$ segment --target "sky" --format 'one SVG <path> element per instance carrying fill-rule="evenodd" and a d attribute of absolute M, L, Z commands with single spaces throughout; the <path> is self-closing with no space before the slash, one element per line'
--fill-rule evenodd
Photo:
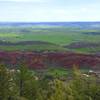
<path fill-rule="evenodd" d="M 0 22 L 62 22 L 69 21 L 67 22 L 74 21 L 100 21 L 100 0 L 0 0 Z"/>

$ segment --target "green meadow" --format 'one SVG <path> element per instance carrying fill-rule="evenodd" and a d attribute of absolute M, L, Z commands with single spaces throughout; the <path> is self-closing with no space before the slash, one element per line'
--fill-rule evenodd
<path fill-rule="evenodd" d="M 95 32 L 93 33 L 98 33 L 100 32 L 99 30 L 85 29 L 80 29 L 72 27 L 61 27 L 63 26 L 55 27 L 35 27 L 30 26 L 32 27 L 12 27 L 4 28 L 0 28 L 0 40 L 1 42 L 5 42 L 16 43 L 24 41 L 34 41 L 47 42 L 47 44 L 38 44 L 34 43 L 30 45 L 30 44 L 27 45 L 23 47 L 21 44 L 17 45 L 0 45 L 0 50 L 10 51 L 23 50 L 21 51 L 25 50 L 30 51 L 34 50 L 39 51 L 43 50 L 54 51 L 68 51 L 81 52 L 85 53 L 94 52 L 98 52 L 100 50 L 100 46 L 93 48 L 95 47 L 90 48 L 90 47 L 73 48 L 65 48 L 65 46 L 68 46 L 73 43 L 85 42 L 94 43 L 100 43 L 100 34 L 86 34 L 88 33 Z M 49 44 L 50 43 L 52 44 Z"/>

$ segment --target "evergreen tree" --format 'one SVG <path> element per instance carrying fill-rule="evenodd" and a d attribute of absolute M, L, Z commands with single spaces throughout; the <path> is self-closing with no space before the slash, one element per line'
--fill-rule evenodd
<path fill-rule="evenodd" d="M 17 70 L 15 78 L 17 86 L 19 89 L 19 97 L 24 97 L 30 100 L 35 100 L 37 92 L 37 88 L 38 84 L 37 80 L 35 80 L 35 77 L 32 73 L 23 62 L 20 66 L 21 67 Z"/>
<path fill-rule="evenodd" d="M 61 81 L 57 79 L 55 79 L 55 80 L 51 82 L 50 88 L 49 91 L 51 92 L 49 92 L 47 100 L 66 100 L 66 95 L 64 82 Z"/>
<path fill-rule="evenodd" d="M 0 100 L 8 100 L 9 96 L 9 87 L 10 89 L 9 85 L 10 87 L 10 81 L 11 79 L 9 69 L 8 71 L 4 64 L 1 64 L 0 67 Z"/>

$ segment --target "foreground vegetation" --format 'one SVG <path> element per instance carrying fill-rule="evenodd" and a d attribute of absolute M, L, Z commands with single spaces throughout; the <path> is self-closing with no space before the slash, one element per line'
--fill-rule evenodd
<path fill-rule="evenodd" d="M 100 100 L 100 86 L 99 82 L 97 78 L 93 76 L 83 76 L 81 72 L 76 68 L 74 68 L 73 72 L 70 77 L 66 75 L 64 79 L 59 76 L 58 78 L 55 74 L 49 75 L 45 75 L 41 76 L 37 74 L 35 74 L 26 67 L 25 64 L 20 64 L 18 69 L 10 69 L 6 68 L 4 64 L 1 64 L 0 67 L 0 100 Z"/>

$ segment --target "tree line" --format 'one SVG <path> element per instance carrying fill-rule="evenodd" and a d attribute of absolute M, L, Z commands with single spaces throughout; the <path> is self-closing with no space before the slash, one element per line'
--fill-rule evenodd
<path fill-rule="evenodd" d="M 97 80 L 94 76 L 87 77 L 82 75 L 80 71 L 76 68 L 74 68 L 72 76 L 70 80 L 66 77 L 66 80 L 62 80 L 57 77 L 48 78 L 45 76 L 41 78 L 35 75 L 33 75 L 32 71 L 29 70 L 25 64 L 20 64 L 18 69 L 11 69 L 7 68 L 4 64 L 0 64 L 0 100 L 100 100 L 100 85 Z"/>

